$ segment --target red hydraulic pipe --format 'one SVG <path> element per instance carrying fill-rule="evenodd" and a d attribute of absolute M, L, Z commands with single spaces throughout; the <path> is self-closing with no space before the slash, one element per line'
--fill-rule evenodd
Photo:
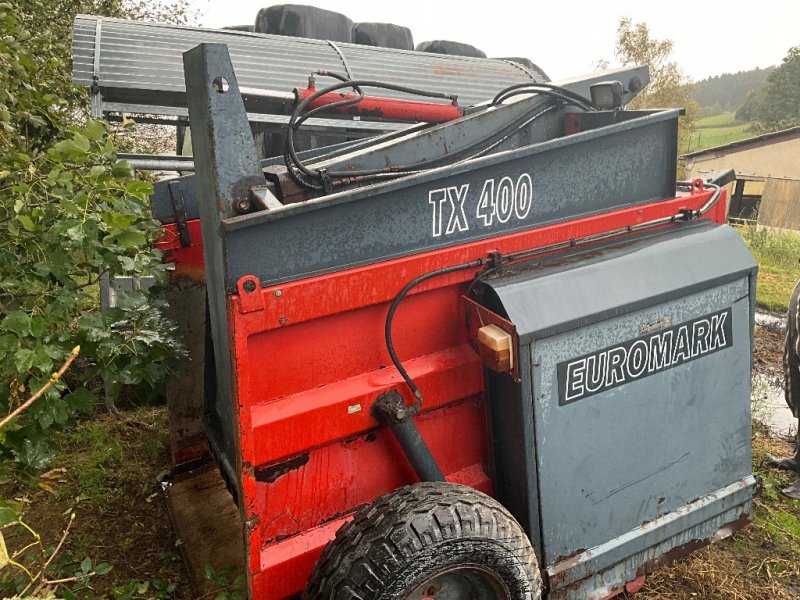
<path fill-rule="evenodd" d="M 454 104 L 442 104 L 369 96 L 365 96 L 359 103 L 332 108 L 334 112 L 344 115 L 383 119 L 390 121 L 442 123 L 457 119 L 464 115 L 463 109 Z M 325 106 L 344 100 L 357 99 L 358 94 L 333 91 L 320 97 L 309 103 L 309 109 Z M 315 88 L 296 88 L 294 92 L 299 103 L 317 91 Z"/>

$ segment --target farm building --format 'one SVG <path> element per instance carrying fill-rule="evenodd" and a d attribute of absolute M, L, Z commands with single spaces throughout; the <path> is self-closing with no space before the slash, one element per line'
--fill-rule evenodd
<path fill-rule="evenodd" d="M 687 180 L 719 169 L 734 168 L 737 180 L 729 186 L 729 218 L 736 220 L 757 220 L 758 224 L 777 228 L 800 230 L 800 126 L 685 154 L 681 158 L 684 164 Z"/>

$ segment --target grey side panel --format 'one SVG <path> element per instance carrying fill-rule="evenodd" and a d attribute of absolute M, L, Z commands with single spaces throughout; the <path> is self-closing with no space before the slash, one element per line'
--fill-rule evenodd
<path fill-rule="evenodd" d="M 697 498 L 751 475 L 749 399 L 750 395 L 750 308 L 746 276 L 730 283 L 680 299 L 537 341 L 534 346 L 532 387 L 536 417 L 537 453 L 546 566 L 582 550 L 603 544 Z M 566 405 L 560 405 L 556 366 L 561 362 L 638 337 L 642 325 L 669 317 L 678 324 L 732 306 L 733 344 L 730 348 Z"/>
<path fill-rule="evenodd" d="M 229 219 L 224 222 L 228 237 L 228 285 L 233 285 L 240 276 L 250 274 L 268 284 L 492 237 L 595 214 L 613 209 L 674 197 L 674 174 L 664 167 L 674 156 L 674 131 L 678 112 L 666 111 L 617 124 L 438 169 L 385 184 L 375 185 L 265 212 Z M 504 182 L 515 187 L 530 182 L 530 202 L 509 213 L 504 223 L 498 217 L 488 222 L 480 214 L 480 201 L 490 179 L 498 194 Z"/>
<path fill-rule="evenodd" d="M 584 252 L 575 253 L 572 259 L 561 256 L 556 264 L 543 263 L 528 271 L 523 264 L 518 273 L 510 272 L 488 281 L 523 339 L 538 338 L 583 325 L 587 322 L 613 317 L 646 305 L 671 299 L 755 272 L 756 263 L 736 232 L 729 227 L 703 223 L 679 225 L 681 232 L 657 233 L 628 242 L 607 246 L 588 255 Z"/>
<path fill-rule="evenodd" d="M 551 597 L 570 600 L 608 593 L 636 577 L 661 556 L 688 543 L 723 535 L 750 517 L 753 480 L 751 473 L 750 374 L 752 349 L 753 287 L 757 266 L 736 231 L 711 223 L 674 225 L 663 231 L 512 267 L 488 282 L 487 306 L 505 315 L 516 325 L 530 369 L 522 372 L 521 391 L 507 384 L 490 388 L 492 412 L 508 411 L 501 435 L 494 431 L 495 455 L 501 457 L 520 452 L 519 438 L 524 438 L 524 452 L 535 457 L 534 469 L 498 470 L 498 490 L 527 496 L 539 509 L 542 563 L 549 573 Z M 531 410 L 533 426 L 522 416 Z M 508 402 L 521 402 L 523 406 L 508 408 Z"/>

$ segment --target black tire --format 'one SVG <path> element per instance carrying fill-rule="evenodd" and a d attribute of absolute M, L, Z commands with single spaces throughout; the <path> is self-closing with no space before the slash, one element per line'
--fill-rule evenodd
<path fill-rule="evenodd" d="M 413 38 L 410 28 L 387 23 L 367 23 L 355 23 L 353 27 L 353 42 L 356 44 L 366 45 L 375 47 L 392 48 L 406 50 L 414 50 Z"/>
<path fill-rule="evenodd" d="M 449 55 L 462 56 L 468 57 L 483 58 L 487 57 L 485 53 L 477 48 L 469 44 L 447 40 L 434 40 L 419 43 L 416 47 L 416 51 Z"/>
<path fill-rule="evenodd" d="M 304 600 L 402 600 L 428 597 L 485 600 L 538 600 L 541 596 L 541 579 L 536 558 L 528 539 L 517 522 L 505 508 L 489 496 L 465 486 L 439 482 L 426 482 L 400 488 L 356 512 L 354 520 L 344 525 L 324 550 L 312 573 L 303 596 Z"/>
<path fill-rule="evenodd" d="M 311 6 L 290 4 L 274 5 L 259 10 L 256 17 L 254 28 L 254 32 L 297 37 L 326 40 L 351 43 L 353 22 L 343 14 Z"/>

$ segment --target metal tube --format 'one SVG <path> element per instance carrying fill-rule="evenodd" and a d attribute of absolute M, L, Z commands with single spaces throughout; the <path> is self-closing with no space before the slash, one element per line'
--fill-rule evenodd
<path fill-rule="evenodd" d="M 412 417 L 408 417 L 401 422 L 389 424 L 392 430 L 417 475 L 421 481 L 445 481 L 444 477 L 439 467 L 422 437 Z"/>
<path fill-rule="evenodd" d="M 445 481 L 444 476 L 421 435 L 412 417 L 417 411 L 417 405 L 407 407 L 402 397 L 395 389 L 379 396 L 372 408 L 373 415 L 381 422 L 390 426 L 410 464 L 421 481 Z"/>

